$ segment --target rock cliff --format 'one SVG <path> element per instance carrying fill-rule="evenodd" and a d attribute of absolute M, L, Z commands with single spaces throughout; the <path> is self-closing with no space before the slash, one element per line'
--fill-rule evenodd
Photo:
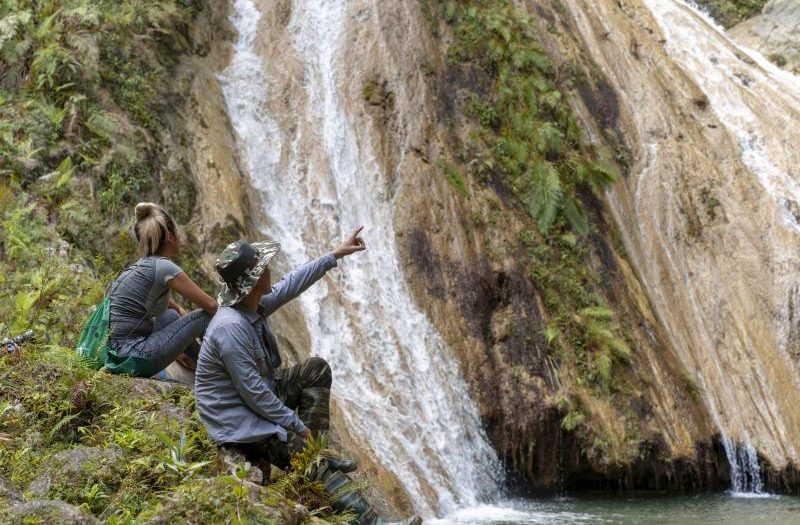
<path fill-rule="evenodd" d="M 275 268 L 280 272 L 332 246 L 347 229 L 366 221 L 369 256 L 349 262 L 271 320 L 290 362 L 317 351 L 330 359 L 336 371 L 335 425 L 341 445 L 361 460 L 363 477 L 393 509 L 417 508 L 432 514 L 477 500 L 497 463 L 489 442 L 519 490 L 601 488 L 698 490 L 730 487 L 741 450 L 758 454 L 770 489 L 796 492 L 800 429 L 796 282 L 800 191 L 795 182 L 800 102 L 796 78 L 743 49 L 679 0 L 584 0 L 547 2 L 403 0 L 314 3 L 302 0 L 240 0 L 206 6 L 181 35 L 192 43 L 169 68 L 170 84 L 156 90 L 173 110 L 138 121 L 139 101 L 88 92 L 121 128 L 142 139 L 140 157 L 124 185 L 92 164 L 91 152 L 115 137 L 79 115 L 77 98 L 67 102 L 55 133 L 65 140 L 41 153 L 36 142 L 19 139 L 0 165 L 12 178 L 0 184 L 0 208 L 8 235 L 1 241 L 5 280 L 17 288 L 13 326 L 22 326 L 41 315 L 52 346 L 67 346 L 87 306 L 103 289 L 91 283 L 129 255 L 119 236 L 133 190 L 168 203 L 188 233 L 188 270 L 210 283 L 212 256 L 234 238 L 268 236 L 285 243 Z M 760 16 L 733 29 L 732 36 L 792 69 L 800 56 L 791 41 L 798 12 L 793 2 L 772 0 Z M 231 506 L 239 496 L 225 479 L 185 482 L 161 508 L 147 500 L 151 517 L 192 513 L 184 495 L 195 488 L 229 489 Z M 48 468 L 25 471 L 21 454 L 1 456 L 3 471 L 32 483 L 36 497 L 56 493 Z M 44 501 L 22 504 L 15 488 L 0 481 L 0 497 L 28 513 L 59 511 L 77 521 L 77 510 Z M 27 268 L 33 259 L 21 247 L 47 241 L 37 256 L 60 254 L 52 283 Z M 102 427 L 102 456 L 115 465 L 120 458 Z M 18 89 L 23 75 L 0 71 L 3 90 Z M 59 465 L 93 448 L 71 447 L 72 453 L 50 452 Z M 91 481 L 68 501 L 85 504 Z M 16 119 L 34 105 L 12 100 Z M 64 290 L 88 303 L 71 304 L 55 290 Z M 80 409 L 49 414 L 54 425 Z M 92 195 L 81 211 L 76 195 Z"/>
<path fill-rule="evenodd" d="M 729 485 L 731 474 L 722 437 L 752 445 L 766 462 L 771 487 L 793 487 L 796 379 L 792 350 L 793 200 L 790 181 L 796 98 L 776 93 L 786 81 L 759 57 L 750 57 L 681 3 L 630 1 L 538 5 L 530 11 L 529 29 L 555 64 L 547 78 L 577 114 L 588 148 L 579 154 L 613 163 L 623 176 L 605 193 L 578 193 L 591 225 L 589 235 L 571 236 L 568 226 L 543 235 L 526 209 L 518 184 L 501 168 L 476 169 L 486 159 L 474 137 L 485 132 L 473 100 L 497 98 L 498 77 L 459 43 L 464 19 L 478 28 L 482 10 L 504 23 L 503 15 L 476 1 L 473 15 L 445 2 L 351 3 L 343 11 L 343 28 L 330 67 L 340 82 L 336 96 L 353 128 L 357 145 L 381 173 L 381 196 L 392 203 L 402 271 L 416 300 L 459 360 L 491 440 L 508 465 L 532 488 L 619 486 L 634 488 L 721 488 Z M 257 6 L 264 15 L 258 46 L 272 86 L 266 103 L 282 141 L 295 149 L 276 158 L 277 169 L 290 169 L 299 150 L 308 176 L 328 171 L 323 142 L 298 115 L 327 111 L 297 92 L 311 81 L 300 57 L 285 51 L 298 43 L 295 21 L 302 3 L 262 2 Z M 613 329 L 622 333 L 632 355 L 616 358 L 611 379 L 600 379 L 596 350 L 586 344 L 587 309 L 612 306 Z M 573 275 L 587 295 L 572 301 L 564 275 Z M 554 294 L 562 293 L 565 304 L 584 305 L 565 320 Z M 696 54 L 681 46 L 687 40 L 702 42 Z M 748 108 L 744 123 L 733 108 Z M 501 131 L 506 123 L 488 124 Z"/>

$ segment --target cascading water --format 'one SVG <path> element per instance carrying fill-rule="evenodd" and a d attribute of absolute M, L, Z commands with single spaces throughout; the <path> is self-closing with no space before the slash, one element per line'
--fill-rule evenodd
<path fill-rule="evenodd" d="M 756 450 L 749 444 L 738 445 L 727 437 L 723 437 L 722 440 L 730 467 L 731 473 L 731 492 L 735 495 L 758 494 L 763 493 L 763 482 L 761 478 L 761 471 Z"/>
<path fill-rule="evenodd" d="M 665 35 L 667 52 L 692 78 L 708 98 L 709 107 L 739 143 L 742 161 L 757 178 L 766 196 L 776 201 L 784 214 L 781 219 L 785 227 L 800 233 L 800 226 L 788 203 L 800 201 L 800 184 L 774 161 L 771 155 L 781 149 L 773 146 L 783 139 L 773 131 L 781 128 L 771 121 L 777 113 L 764 111 L 753 103 L 753 97 L 759 97 L 760 104 L 770 104 L 764 92 L 750 93 L 749 86 L 757 85 L 787 107 L 800 108 L 800 89 L 796 78 L 772 65 L 761 55 L 738 46 L 707 16 L 680 0 L 644 0 Z M 758 457 L 745 424 L 722 417 L 715 397 L 706 395 L 705 401 L 723 436 L 722 440 L 731 470 L 731 489 L 734 494 L 762 493 L 763 487 Z M 757 359 L 751 359 L 752 373 L 767 400 L 776 395 L 771 389 L 763 363 Z M 767 414 L 775 414 L 778 408 L 768 405 L 761 408 Z M 792 125 L 792 115 L 780 115 L 788 127 Z M 780 425 L 781 417 L 770 417 L 771 425 Z M 776 434 L 786 434 L 786 428 L 776 428 Z M 722 388 L 737 389 L 732 381 Z M 730 437 L 734 433 L 739 444 Z M 737 399 L 732 392 L 728 399 Z"/>
<path fill-rule="evenodd" d="M 294 0 L 289 28 L 294 49 L 303 64 L 309 113 L 297 116 L 296 138 L 287 144 L 278 123 L 264 111 L 271 94 L 262 59 L 256 51 L 257 30 L 261 14 L 251 0 L 236 0 L 231 20 L 238 32 L 230 65 L 220 77 L 230 117 L 251 183 L 261 194 L 267 220 L 262 233 L 281 242 L 283 255 L 291 267 L 323 253 L 358 225 L 364 225 L 368 251 L 349 258 L 327 280 L 312 287 L 299 300 L 311 338 L 311 353 L 325 357 L 334 369 L 334 396 L 351 431 L 362 439 L 376 459 L 399 478 L 417 511 L 427 515 L 446 513 L 491 498 L 499 488 L 503 469 L 487 440 L 459 369 L 437 332 L 410 299 L 399 263 L 394 231 L 392 201 L 368 140 L 357 140 L 339 92 L 347 82 L 336 69 L 347 5 L 345 0 L 326 1 Z M 312 135 L 316 151 L 304 151 L 301 139 Z"/>

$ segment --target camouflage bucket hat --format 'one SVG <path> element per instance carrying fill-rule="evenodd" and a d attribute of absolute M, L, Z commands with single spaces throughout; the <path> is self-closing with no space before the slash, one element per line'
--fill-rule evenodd
<path fill-rule="evenodd" d="M 223 281 L 217 299 L 219 306 L 233 306 L 242 301 L 250 292 L 267 267 L 270 261 L 280 251 L 280 242 L 260 242 L 251 244 L 243 241 L 239 241 L 230 244 L 225 248 L 216 262 L 215 267 Z"/>

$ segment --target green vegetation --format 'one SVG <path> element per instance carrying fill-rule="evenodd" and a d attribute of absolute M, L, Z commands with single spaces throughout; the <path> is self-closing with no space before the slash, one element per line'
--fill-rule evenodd
<path fill-rule="evenodd" d="M 42 494 L 35 491 L 28 496 L 62 499 L 112 524 L 135 523 L 154 516 L 184 519 L 203 511 L 209 523 L 254 523 L 285 522 L 281 513 L 295 513 L 295 502 L 301 502 L 322 522 L 343 522 L 348 517 L 333 513 L 322 489 L 307 477 L 308 465 L 317 460 L 324 443 L 316 443 L 295 459 L 298 469 L 279 478 L 273 486 L 254 493 L 242 480 L 219 471 L 217 452 L 196 416 L 190 390 L 161 391 L 150 382 L 95 372 L 77 364 L 72 347 L 91 307 L 102 297 L 108 277 L 90 270 L 94 262 L 80 259 L 59 237 L 56 227 L 47 221 L 46 212 L 16 186 L 0 185 L 0 215 L 4 234 L 0 287 L 13 292 L 0 303 L 0 333 L 17 333 L 30 326 L 37 332 L 38 342 L 24 346 L 22 357 L 0 354 L 0 444 L 0 475 L 21 490 L 37 485 L 35 479 L 53 478 Z M 76 467 L 65 468 L 61 462 L 87 448 L 104 452 Z"/>
<path fill-rule="evenodd" d="M 578 123 L 562 91 L 556 68 L 538 43 L 536 23 L 509 0 L 442 1 L 437 6 L 453 34 L 447 57 L 452 67 L 468 68 L 477 80 L 470 86 L 466 111 L 474 124 L 468 140 L 457 154 L 475 181 L 500 181 L 516 198 L 519 205 L 536 223 L 538 230 L 527 232 L 522 240 L 531 256 L 531 271 L 553 321 L 544 334 L 548 342 L 559 350 L 559 354 L 577 367 L 581 383 L 603 395 L 615 391 L 614 366 L 628 362 L 630 351 L 622 337 L 614 315 L 599 292 L 599 278 L 589 263 L 590 251 L 587 241 L 591 226 L 585 204 L 620 176 L 614 157 L 603 149 L 597 150 L 583 141 Z M 460 172 L 452 163 L 442 162 L 440 166 L 445 176 L 460 193 L 466 194 L 466 187 Z M 433 20 L 434 4 L 426 1 L 422 4 L 436 34 L 443 28 Z"/>
<path fill-rule="evenodd" d="M 129 204 L 158 190 L 165 152 L 158 142 L 171 101 L 169 96 L 173 70 L 181 56 L 190 50 L 187 27 L 197 12 L 197 4 L 173 0 L 142 2 L 131 0 L 10 0 L 0 5 L 0 53 L 4 57 L 0 77 L 0 175 L 15 192 L 24 192 L 39 206 L 47 209 L 48 221 L 58 225 L 60 235 L 80 252 L 103 257 L 98 262 L 105 268 L 117 268 L 132 256 L 131 243 L 119 240 Z M 181 190 L 175 193 L 191 202 L 192 196 Z"/>
<path fill-rule="evenodd" d="M 70 348 L 48 345 L 27 345 L 21 360 L 12 356 L 0 356 L 0 431 L 13 439 L 0 445 L 0 475 L 33 497 L 59 499 L 80 507 L 111 524 L 138 523 L 157 516 L 161 520 L 196 518 L 200 511 L 206 523 L 285 523 L 299 501 L 322 523 L 344 523 L 350 517 L 333 512 L 323 487 L 309 478 L 313 466 L 319 462 L 325 443 L 318 439 L 292 460 L 296 471 L 280 475 L 273 484 L 263 489 L 243 481 L 247 473 L 243 466 L 233 475 L 220 471 L 217 448 L 211 443 L 194 410 L 194 398 L 188 389 L 165 389 L 152 382 L 91 371 L 76 364 Z"/>
<path fill-rule="evenodd" d="M 468 191 L 464 180 L 458 167 L 451 163 L 441 162 L 440 167 L 448 181 L 458 193 L 465 197 L 468 197 Z"/>
<path fill-rule="evenodd" d="M 191 42 L 189 26 L 208 4 L 178 0 L 6 0 L 0 7 L 0 216 L 0 338 L 33 328 L 37 342 L 25 345 L 21 356 L 0 354 L 0 476 L 28 498 L 55 498 L 68 502 L 110 524 L 137 523 L 152 519 L 159 523 L 195 521 L 199 512 L 207 523 L 342 523 L 350 517 L 333 512 L 320 487 L 308 478 L 308 465 L 319 459 L 323 443 L 316 443 L 295 460 L 300 471 L 282 475 L 269 489 L 246 482 L 243 466 L 234 476 L 222 470 L 217 452 L 196 416 L 190 391 L 158 389 L 154 383 L 90 371 L 75 362 L 73 347 L 92 306 L 101 299 L 113 275 L 136 258 L 128 230 L 132 204 L 140 199 L 165 202 L 180 223 L 187 222 L 194 206 L 194 188 L 187 173 L 169 169 L 171 117 L 182 100 L 184 85 L 176 74 L 178 62 L 203 42 Z M 0 498 L 0 524 L 8 515 Z M 229 233 L 218 231 L 221 243 Z"/>
<path fill-rule="evenodd" d="M 582 142 L 580 129 L 568 104 L 555 82 L 556 68 L 538 44 L 534 25 L 527 14 L 508 1 L 492 2 L 483 1 L 461 2 L 449 1 L 443 5 L 445 19 L 452 26 L 455 39 L 449 50 L 449 61 L 480 68 L 488 82 L 488 94 L 473 92 L 466 112 L 480 125 L 467 154 L 468 160 L 480 178 L 500 173 L 504 182 L 519 198 L 526 211 L 536 220 L 541 231 L 546 234 L 555 224 L 558 217 L 563 217 L 576 232 L 587 233 L 587 218 L 579 196 L 582 191 L 600 192 L 619 175 L 617 168 Z"/>
<path fill-rule="evenodd" d="M 551 316 L 551 321 L 544 334 L 549 343 L 558 349 L 562 361 L 566 358 L 576 366 L 580 384 L 593 389 L 600 394 L 611 394 L 618 390 L 620 383 L 614 376 L 614 365 L 627 365 L 632 352 L 623 337 L 614 312 L 597 291 L 600 287 L 599 276 L 588 263 L 589 247 L 572 233 L 563 231 L 558 235 L 549 235 L 543 239 L 536 239 L 530 234 L 521 240 L 532 257 L 532 275 L 547 310 Z"/>
<path fill-rule="evenodd" d="M 768 0 L 694 0 L 697 5 L 707 10 L 709 14 L 723 26 L 727 29 L 760 13 Z"/>
<path fill-rule="evenodd" d="M 768 59 L 773 63 L 779 67 L 783 68 L 787 66 L 788 62 L 785 56 L 779 53 L 773 53 L 768 56 Z"/>

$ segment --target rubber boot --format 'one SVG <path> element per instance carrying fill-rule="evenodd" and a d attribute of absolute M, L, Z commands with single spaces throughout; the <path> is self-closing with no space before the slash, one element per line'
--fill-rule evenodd
<path fill-rule="evenodd" d="M 417 515 L 402 521 L 390 521 L 379 517 L 376 511 L 367 501 L 355 483 L 347 476 L 341 472 L 331 469 L 326 464 L 319 468 L 314 478 L 324 485 L 327 492 L 331 495 L 333 508 L 338 511 L 350 511 L 356 514 L 356 524 L 361 525 L 387 525 L 391 524 L 404 525 L 419 525 L 423 522 Z"/>
<path fill-rule="evenodd" d="M 355 471 L 357 468 L 357 463 L 353 460 L 328 457 L 327 456 L 326 461 L 330 469 L 344 473 L 349 473 Z"/>

